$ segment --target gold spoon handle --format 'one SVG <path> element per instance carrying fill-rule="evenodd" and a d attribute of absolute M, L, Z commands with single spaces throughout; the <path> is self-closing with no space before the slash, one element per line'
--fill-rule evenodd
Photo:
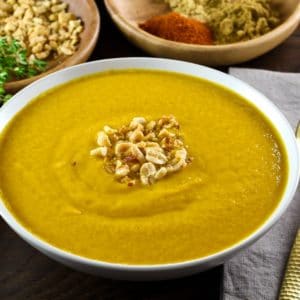
<path fill-rule="evenodd" d="M 280 293 L 279 300 L 300 300 L 300 231 L 299 229 L 291 252 L 286 271 L 284 279 L 282 285 Z M 300 148 L 300 123 L 299 121 L 296 131 L 296 137 L 299 148 Z"/>
<path fill-rule="evenodd" d="M 300 122 L 299 120 L 296 130 L 296 137 L 299 147 L 300 145 Z"/>
<path fill-rule="evenodd" d="M 296 237 L 294 245 L 291 252 L 286 271 L 282 286 L 280 293 L 279 300 L 299 300 L 300 298 L 300 230 L 299 230 Z"/>

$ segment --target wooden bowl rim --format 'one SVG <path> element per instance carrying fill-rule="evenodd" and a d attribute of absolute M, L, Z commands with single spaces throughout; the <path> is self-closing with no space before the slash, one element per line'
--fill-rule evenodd
<path fill-rule="evenodd" d="M 92 20 L 96 21 L 95 22 L 95 26 L 93 31 L 91 31 L 91 37 L 85 47 L 79 51 L 78 49 L 73 55 L 69 56 L 61 61 L 61 63 L 38 75 L 20 80 L 10 81 L 5 84 L 5 89 L 9 91 L 15 91 L 30 84 L 31 83 L 49 74 L 62 69 L 70 66 L 75 65 L 84 61 L 88 58 L 95 47 L 97 42 L 100 31 L 101 23 L 101 19 L 100 12 L 95 0 L 85 0 L 91 7 L 94 12 Z"/>
<path fill-rule="evenodd" d="M 125 27 L 127 31 L 138 37 L 140 39 L 146 40 L 154 45 L 161 47 L 170 48 L 174 48 L 180 46 L 180 51 L 188 51 L 205 50 L 205 52 L 221 52 L 225 50 L 239 50 L 237 49 L 252 47 L 257 45 L 257 46 L 270 40 L 284 32 L 289 28 L 294 25 L 299 25 L 300 21 L 300 1 L 294 10 L 283 23 L 278 26 L 269 32 L 259 37 L 250 40 L 233 43 L 222 45 L 203 45 L 191 44 L 167 40 L 156 36 L 149 33 L 134 25 L 121 15 L 118 12 L 114 6 L 110 4 L 109 0 L 104 0 L 104 3 L 110 15 L 115 22 L 121 26 Z"/>

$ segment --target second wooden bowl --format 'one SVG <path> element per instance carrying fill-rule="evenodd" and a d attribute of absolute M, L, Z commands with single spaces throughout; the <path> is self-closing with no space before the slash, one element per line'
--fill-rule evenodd
<path fill-rule="evenodd" d="M 75 1 L 73 0 L 65 0 L 63 1 L 69 4 L 69 10 L 75 15 L 81 18 L 84 25 L 84 29 L 80 36 L 81 39 L 77 51 L 73 55 L 66 57 L 56 58 L 58 59 L 49 62 L 50 68 L 45 72 L 39 75 L 29 78 L 9 82 L 5 85 L 5 89 L 10 92 L 15 92 L 26 86 L 36 80 L 50 73 L 60 70 L 64 68 L 84 62 L 88 59 L 96 45 L 98 39 L 100 28 L 100 14 L 97 6 L 94 0 Z"/>
<path fill-rule="evenodd" d="M 130 41 L 147 52 L 155 56 L 172 58 L 184 60 L 212 66 L 223 65 L 230 65 L 248 61 L 265 53 L 277 46 L 290 36 L 298 26 L 300 21 L 300 7 L 299 0 L 285 0 L 286 17 L 282 24 L 270 32 L 258 38 L 248 41 L 225 45 L 220 45 L 206 46 L 181 43 L 165 40 L 150 34 L 140 29 L 138 25 L 151 17 L 165 13 L 169 11 L 168 6 L 161 1 L 153 0 L 104 0 L 105 4 L 110 15 L 114 22 Z"/>

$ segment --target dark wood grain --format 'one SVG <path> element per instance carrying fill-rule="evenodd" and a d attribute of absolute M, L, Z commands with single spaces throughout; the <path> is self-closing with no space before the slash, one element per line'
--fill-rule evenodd
<path fill-rule="evenodd" d="M 300 73 L 300 27 L 298 30 L 287 40 L 284 43 L 265 55 L 262 56 L 256 59 L 238 66 L 239 67 L 255 68 L 271 70 L 283 72 L 291 72 Z"/>
<path fill-rule="evenodd" d="M 71 270 L 49 259 L 28 245 L 15 234 L 4 222 L 0 220 L 0 300 L 22 300 L 26 299 L 35 300 L 62 300 L 73 299 L 91 300 L 98 299 L 124 300 L 131 299 L 152 300 L 179 299 L 195 299 L 212 300 L 220 298 L 221 293 L 222 267 L 207 272 L 183 279 L 163 282 L 137 283 L 115 281 L 87 275 Z M 97 1 L 102 11 L 102 30 L 100 40 L 91 58 L 91 60 L 115 57 L 136 56 L 147 56 L 147 54 L 133 46 L 119 33 L 106 14 L 101 0 Z M 295 34 L 279 47 L 266 55 L 248 63 L 241 65 L 242 67 L 257 68 L 263 68 L 271 70 L 295 72 L 300 72 L 300 29 Z M 220 68 L 225 71 L 225 68 Z"/>

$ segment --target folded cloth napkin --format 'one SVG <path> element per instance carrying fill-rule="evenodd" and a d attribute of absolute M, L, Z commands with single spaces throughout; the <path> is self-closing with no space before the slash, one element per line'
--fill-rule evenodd
<path fill-rule="evenodd" d="M 277 299 L 287 260 L 298 228 L 300 224 L 300 189 L 298 188 L 297 192 L 287 211 L 280 220 L 268 233 L 252 246 L 239 254 L 225 264 L 224 271 L 224 300 L 273 300 Z M 294 129 L 300 119 L 300 74 L 292 73 L 283 73 L 260 70 L 231 68 L 230 74 L 246 82 L 264 94 L 277 105 L 289 121 Z"/>

